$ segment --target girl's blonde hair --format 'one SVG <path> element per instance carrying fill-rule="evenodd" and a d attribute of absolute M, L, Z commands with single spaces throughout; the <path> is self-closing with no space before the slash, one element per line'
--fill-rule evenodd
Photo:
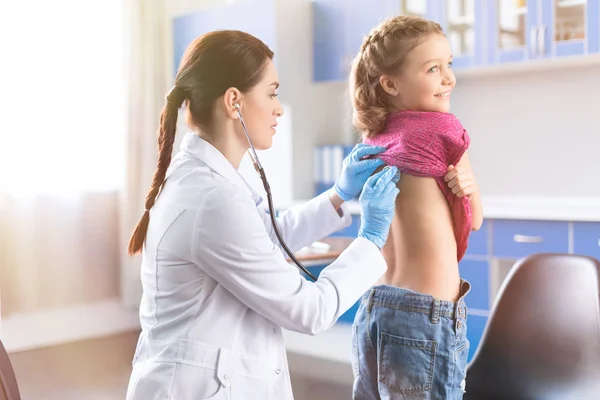
<path fill-rule="evenodd" d="M 383 129 L 388 114 L 390 110 L 389 96 L 383 89 L 380 83 L 380 77 L 397 73 L 404 63 L 409 52 L 431 34 L 438 34 L 443 35 L 443 30 L 438 23 L 415 16 L 398 16 L 387 20 L 372 30 L 368 36 L 364 39 L 359 52 L 353 61 L 350 76 L 349 89 L 353 107 L 353 123 L 357 130 L 363 135 L 370 137 Z"/>

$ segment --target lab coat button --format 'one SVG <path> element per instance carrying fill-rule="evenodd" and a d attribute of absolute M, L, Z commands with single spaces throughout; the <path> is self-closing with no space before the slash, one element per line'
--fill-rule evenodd
<path fill-rule="evenodd" d="M 276 374 L 280 374 L 281 372 L 281 370 L 280 369 L 276 369 L 275 372 Z"/>
<path fill-rule="evenodd" d="M 224 374 L 220 380 L 223 387 L 228 387 L 230 385 L 229 376 L 226 374 Z"/>

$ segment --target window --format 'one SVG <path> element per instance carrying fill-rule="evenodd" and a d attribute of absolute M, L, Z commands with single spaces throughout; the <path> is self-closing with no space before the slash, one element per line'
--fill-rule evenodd
<path fill-rule="evenodd" d="M 0 192 L 19 193 L 58 193 L 103 190 L 110 190 L 120 187 L 124 179 L 125 119 L 125 107 L 123 25 L 124 2 L 117 0 L 9 0 L 0 5 L 0 38 L 4 55 L 0 72 L 0 82 L 3 87 L 0 129 Z"/>

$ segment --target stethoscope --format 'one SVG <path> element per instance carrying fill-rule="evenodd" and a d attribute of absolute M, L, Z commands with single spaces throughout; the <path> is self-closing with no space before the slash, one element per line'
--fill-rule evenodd
<path fill-rule="evenodd" d="M 267 195 L 270 216 L 273 228 L 278 239 L 285 252 L 296 265 L 302 271 L 313 280 L 315 281 L 318 279 L 304 267 L 302 263 L 298 260 L 287 246 L 280 233 L 278 224 L 276 219 L 270 187 L 263 168 L 259 160 L 254 147 L 249 136 L 246 126 L 241 113 L 239 104 L 235 103 L 234 107 L 237 111 L 246 137 L 250 146 L 248 150 L 249 155 L 263 183 L 264 188 Z"/>

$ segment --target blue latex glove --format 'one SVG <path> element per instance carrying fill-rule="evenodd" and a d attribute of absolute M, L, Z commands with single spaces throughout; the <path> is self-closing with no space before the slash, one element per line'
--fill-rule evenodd
<path fill-rule="evenodd" d="M 387 239 L 395 208 L 395 200 L 399 190 L 396 185 L 400 178 L 400 173 L 396 167 L 386 167 L 383 170 L 372 176 L 366 182 L 359 200 L 361 209 L 361 225 L 358 236 L 363 237 L 371 241 L 381 249 L 385 243 Z"/>
<path fill-rule="evenodd" d="M 333 188 L 339 197 L 345 201 L 349 201 L 358 195 L 367 180 L 379 166 L 385 165 L 381 159 L 371 159 L 361 160 L 366 156 L 379 154 L 387 148 L 379 146 L 372 146 L 364 144 L 357 144 L 352 150 L 350 154 L 344 159 L 342 169 L 341 175 L 336 182 Z"/>

